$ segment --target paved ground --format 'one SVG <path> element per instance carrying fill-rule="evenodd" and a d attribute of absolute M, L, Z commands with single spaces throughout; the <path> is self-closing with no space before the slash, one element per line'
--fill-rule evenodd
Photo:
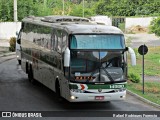
<path fill-rule="evenodd" d="M 77 103 L 59 102 L 54 92 L 44 86 L 40 84 L 34 85 L 28 82 L 27 75 L 22 71 L 21 67 L 17 64 L 17 59 L 13 59 L 0 63 L 0 111 L 58 111 L 62 113 L 59 117 L 55 118 L 41 118 L 44 120 L 54 120 L 52 119 L 59 120 L 63 119 L 66 120 L 75 120 L 73 119 L 80 120 L 95 120 L 99 119 L 108 120 L 111 118 L 101 117 L 91 117 L 98 115 L 101 111 L 106 113 L 107 114 L 111 111 L 131 111 L 132 114 L 134 114 L 134 111 L 153 111 L 155 112 L 160 110 L 149 105 L 128 94 L 127 93 L 127 97 L 125 101 L 115 101 L 103 103 Z M 65 116 L 66 112 L 69 112 L 70 116 L 76 112 L 76 114 L 82 115 L 86 114 L 85 115 L 89 117 L 61 117 L 61 116 Z M 117 120 L 136 120 L 133 118 L 120 118 Z M 149 120 L 159 120 L 156 118 L 150 118 Z M 139 118 L 139 120 L 146 120 L 148 119 L 144 118 Z M 118 119 L 112 118 L 110 119 L 112 120 L 116 120 Z M 11 119 L 7 119 L 10 120 L 15 119 L 13 118 Z"/>
<path fill-rule="evenodd" d="M 142 33 L 138 34 L 126 34 L 125 36 L 128 41 L 129 39 L 129 43 L 131 43 L 128 45 L 134 48 L 138 48 L 139 46 L 144 44 L 148 46 L 154 46 L 152 47 L 156 46 L 160 46 L 160 37 L 155 36 L 155 34 L 151 34 Z"/>

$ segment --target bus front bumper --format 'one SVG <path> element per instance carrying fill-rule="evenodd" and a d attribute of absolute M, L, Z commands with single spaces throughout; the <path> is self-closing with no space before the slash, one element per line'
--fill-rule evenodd
<path fill-rule="evenodd" d="M 72 92 L 71 90 L 70 94 L 70 98 L 69 101 L 72 102 L 103 102 L 107 101 L 120 100 L 124 100 L 126 96 L 126 90 L 122 92 L 108 93 L 80 93 Z"/>

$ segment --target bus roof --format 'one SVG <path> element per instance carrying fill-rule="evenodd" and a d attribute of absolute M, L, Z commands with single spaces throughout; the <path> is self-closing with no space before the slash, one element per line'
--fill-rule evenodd
<path fill-rule="evenodd" d="M 53 16 L 37 17 L 31 16 L 23 19 L 22 22 L 27 23 L 25 22 L 34 24 L 47 26 L 60 29 L 64 29 L 70 34 L 123 34 L 123 32 L 118 28 L 113 26 L 101 25 L 94 23 L 92 23 L 88 20 L 90 19 L 80 17 L 70 16 Z"/>

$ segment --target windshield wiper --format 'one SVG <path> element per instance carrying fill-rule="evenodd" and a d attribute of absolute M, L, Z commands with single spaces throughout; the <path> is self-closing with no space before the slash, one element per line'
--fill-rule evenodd
<path fill-rule="evenodd" d="M 107 70 L 103 67 L 100 68 L 103 69 L 105 72 L 107 76 L 111 82 L 115 82 L 114 81 L 112 77 Z"/>
<path fill-rule="evenodd" d="M 88 79 L 87 78 L 86 82 L 89 82 L 90 79 L 89 79 L 91 76 L 92 78 L 94 74 L 99 68 L 101 70 L 102 68 L 111 82 L 115 82 L 114 81 L 112 77 L 108 72 L 105 67 L 103 67 L 101 66 L 103 65 L 99 66 L 96 68 L 97 69 L 93 71 L 90 75 Z M 99 71 L 99 76 L 100 76 L 100 72 Z M 100 79 L 101 77 L 98 78 Z"/>

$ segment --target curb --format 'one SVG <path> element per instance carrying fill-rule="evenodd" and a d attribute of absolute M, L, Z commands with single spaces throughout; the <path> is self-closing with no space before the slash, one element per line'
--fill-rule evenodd
<path fill-rule="evenodd" d="M 132 92 L 129 90 L 127 90 L 127 93 L 131 95 L 136 97 L 138 99 L 146 103 L 151 105 L 152 106 L 157 108 L 160 109 L 160 105 L 157 104 L 146 99 L 142 97 L 137 94 Z"/>

